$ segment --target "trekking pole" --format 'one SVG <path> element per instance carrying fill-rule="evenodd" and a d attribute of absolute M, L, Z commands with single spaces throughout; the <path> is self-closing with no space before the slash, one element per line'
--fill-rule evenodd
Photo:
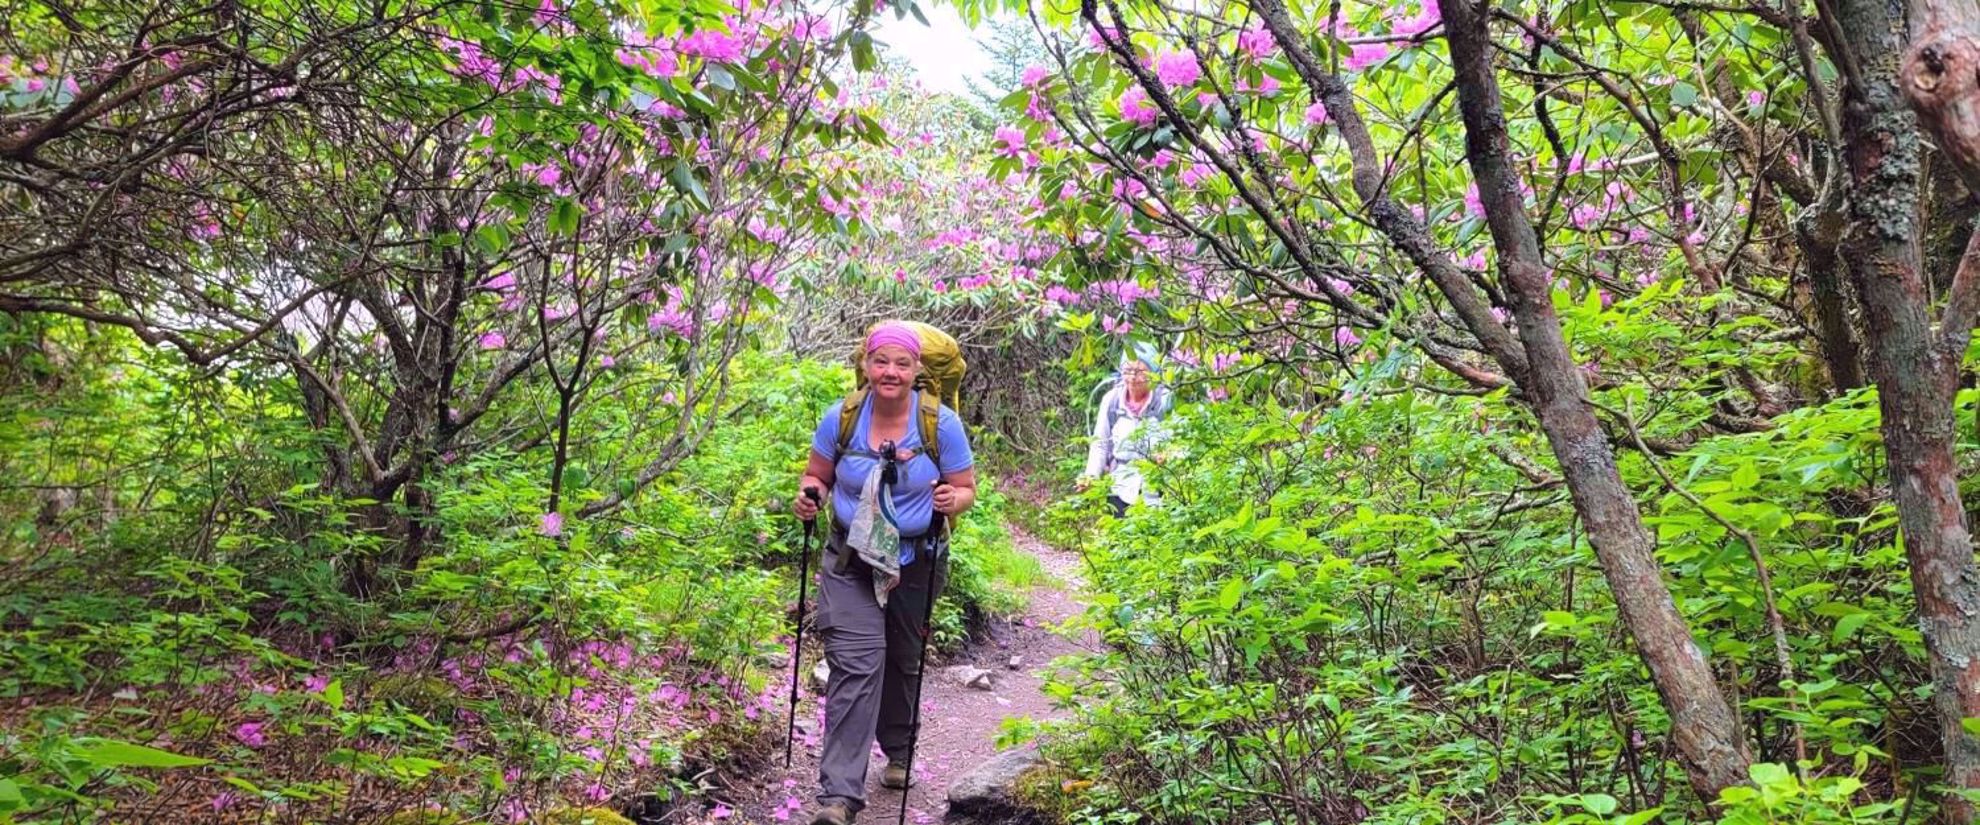
<path fill-rule="evenodd" d="M 791 766 L 794 742 L 796 714 L 798 709 L 801 662 L 801 648 L 806 609 L 806 599 L 809 574 L 809 564 L 815 532 L 816 513 L 812 519 L 804 521 L 804 541 L 801 553 L 800 594 L 795 624 L 795 637 L 793 649 L 791 682 L 785 765 L 787 769 Z M 803 490 L 803 495 L 815 504 L 822 504 L 821 497 L 815 487 L 808 487 Z"/>
<path fill-rule="evenodd" d="M 897 825 L 905 825 L 909 794 L 913 786 L 913 771 L 920 730 L 922 705 L 922 694 L 928 677 L 925 671 L 926 660 L 932 631 L 932 620 L 937 594 L 935 589 L 936 572 L 933 566 L 941 561 L 933 552 L 935 542 L 940 541 L 943 516 L 939 511 L 932 516 L 928 535 L 937 537 L 929 544 L 930 555 L 925 561 L 931 565 L 928 572 L 927 585 L 928 591 L 923 624 L 921 628 L 921 644 L 916 673 L 917 677 L 911 715 L 911 732 L 900 811 Z"/>

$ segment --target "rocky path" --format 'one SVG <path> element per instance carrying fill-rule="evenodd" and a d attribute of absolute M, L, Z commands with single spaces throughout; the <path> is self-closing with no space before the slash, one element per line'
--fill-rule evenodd
<path fill-rule="evenodd" d="M 947 794 L 951 781 L 997 754 L 996 741 L 1006 718 L 1050 719 L 1058 715 L 1042 688 L 1054 658 L 1098 646 L 1091 637 L 1075 641 L 1053 631 L 1084 610 L 1080 599 L 1084 589 L 1083 564 L 1077 555 L 1055 549 L 1014 527 L 1011 532 L 1018 548 L 1039 558 L 1053 582 L 1033 590 L 1024 616 L 992 623 L 987 640 L 943 661 L 931 656 L 923 700 L 923 732 L 915 762 L 916 786 L 909 790 L 907 822 L 925 825 L 949 818 Z M 714 810 L 715 821 L 738 823 L 806 822 L 813 807 L 822 716 L 817 683 L 807 677 L 799 708 L 800 731 L 792 767 L 785 771 L 779 758 L 770 771 L 730 789 L 730 805 Z M 880 788 L 878 780 L 885 763 L 876 746 L 872 752 L 867 809 L 859 816 L 859 823 L 892 823 L 900 816 L 901 792 Z M 964 667 L 988 672 L 976 688 L 963 683 Z M 812 667 L 817 653 L 807 650 L 806 665 Z"/>

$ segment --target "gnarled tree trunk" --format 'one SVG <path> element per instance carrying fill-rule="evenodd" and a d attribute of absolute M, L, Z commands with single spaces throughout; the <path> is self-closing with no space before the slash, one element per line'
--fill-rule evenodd
<path fill-rule="evenodd" d="M 1964 730 L 1963 719 L 1980 716 L 1980 575 L 1960 494 L 1953 448 L 1956 427 L 1952 406 L 1980 292 L 1980 252 L 1970 240 L 1953 276 L 1938 328 L 1933 328 L 1930 281 L 1923 272 L 1918 207 L 1924 144 L 1919 137 L 1920 118 L 1971 189 L 1980 178 L 1980 46 L 1973 2 L 1921 3 L 1908 11 L 1902 0 L 1841 0 L 1832 7 L 1843 41 L 1845 157 L 1852 186 L 1850 225 L 1842 244 L 1865 318 L 1869 373 L 1878 387 L 1888 466 L 1934 684 L 1934 698 L 1946 751 L 1950 784 L 1959 789 L 1980 789 L 1980 739 Z M 1974 822 L 1974 806 L 1949 796 L 1946 820 Z M 1919 34 L 1905 57 L 1907 23 Z"/>
<path fill-rule="evenodd" d="M 1623 619 L 1672 719 L 1672 738 L 1693 790 L 1704 800 L 1714 801 L 1722 789 L 1747 782 L 1749 758 L 1733 713 L 1663 579 L 1652 536 L 1644 526 L 1636 502 L 1620 476 L 1610 444 L 1588 403 L 1587 386 L 1568 348 L 1551 299 L 1551 275 L 1542 258 L 1508 151 L 1509 139 L 1485 20 L 1467 0 L 1439 0 L 1454 66 L 1469 163 L 1476 180 L 1529 368 L 1521 383 L 1557 459 Z"/>

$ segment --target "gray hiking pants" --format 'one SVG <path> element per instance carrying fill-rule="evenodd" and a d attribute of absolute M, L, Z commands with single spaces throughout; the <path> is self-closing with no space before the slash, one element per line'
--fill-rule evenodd
<path fill-rule="evenodd" d="M 820 602 L 816 620 L 830 668 L 825 700 L 826 722 L 820 769 L 819 804 L 842 803 L 855 813 L 864 808 L 871 742 L 877 740 L 890 762 L 906 763 L 913 733 L 913 703 L 918 699 L 923 636 L 931 591 L 938 596 L 946 581 L 946 562 L 926 547 L 918 548 L 915 561 L 901 569 L 902 581 L 889 595 L 885 609 L 878 605 L 873 593 L 871 569 L 854 555 L 841 571 L 834 554 L 848 552 L 840 535 L 829 540 L 821 566 Z"/>

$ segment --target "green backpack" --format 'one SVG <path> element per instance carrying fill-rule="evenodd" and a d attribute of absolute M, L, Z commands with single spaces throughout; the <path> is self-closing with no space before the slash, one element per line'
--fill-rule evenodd
<path fill-rule="evenodd" d="M 918 426 L 924 453 L 940 468 L 938 428 L 940 406 L 945 403 L 960 415 L 960 389 L 967 366 L 956 340 L 938 328 L 925 323 L 881 321 L 873 326 L 889 323 L 903 323 L 915 330 L 921 339 L 921 371 L 914 388 L 919 391 Z M 855 365 L 856 385 L 842 402 L 837 442 L 840 454 L 844 454 L 850 446 L 857 420 L 869 392 L 864 372 L 857 367 L 864 355 L 863 336 L 860 345 L 856 346 L 852 358 Z"/>

